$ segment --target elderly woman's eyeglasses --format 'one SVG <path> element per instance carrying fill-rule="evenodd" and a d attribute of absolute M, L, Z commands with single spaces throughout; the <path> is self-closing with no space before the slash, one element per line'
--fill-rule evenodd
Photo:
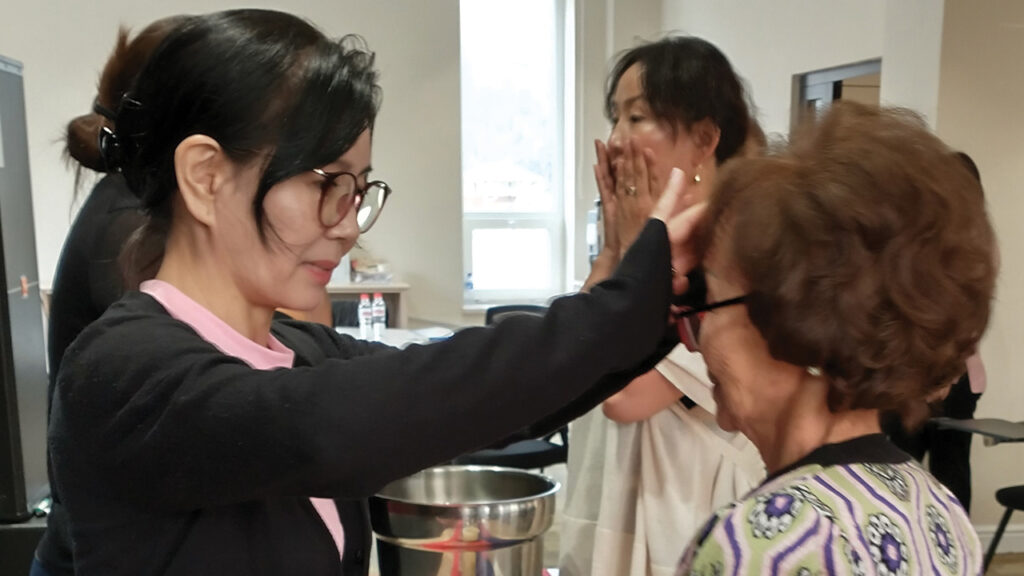
<path fill-rule="evenodd" d="M 319 215 L 321 224 L 328 228 L 333 227 L 340 223 L 354 206 L 357 210 L 356 217 L 360 233 L 365 233 L 373 226 L 392 191 L 390 187 L 382 181 L 372 181 L 360 189 L 357 176 L 349 172 L 327 172 L 321 169 L 313 169 L 312 171 L 323 178 L 319 203 Z"/>
<path fill-rule="evenodd" d="M 708 292 L 707 283 L 704 270 L 698 267 L 686 274 L 688 288 L 686 292 L 676 297 L 673 304 L 682 311 L 675 314 L 677 330 L 681 341 L 690 352 L 698 352 L 701 321 L 705 313 L 723 307 L 742 303 L 747 299 L 746 295 L 711 303 L 706 303 Z"/>
<path fill-rule="evenodd" d="M 690 352 L 698 352 L 701 321 L 705 313 L 723 307 L 744 303 L 747 297 L 744 295 L 722 301 L 702 305 L 687 309 L 677 315 L 677 328 L 680 340 Z"/>

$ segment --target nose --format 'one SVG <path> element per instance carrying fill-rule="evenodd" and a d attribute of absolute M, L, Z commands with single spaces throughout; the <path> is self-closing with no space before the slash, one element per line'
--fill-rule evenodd
<path fill-rule="evenodd" d="M 353 244 L 358 238 L 360 234 L 357 217 L 359 205 L 355 204 L 336 225 L 326 229 L 326 234 L 328 238 L 335 240 L 342 240 Z"/>
<path fill-rule="evenodd" d="M 607 149 L 612 160 L 617 157 L 621 156 L 628 138 L 628 133 L 622 122 L 618 122 L 613 125 L 607 141 Z"/>

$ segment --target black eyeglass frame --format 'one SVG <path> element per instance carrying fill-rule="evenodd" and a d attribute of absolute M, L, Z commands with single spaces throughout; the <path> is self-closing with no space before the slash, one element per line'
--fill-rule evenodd
<path fill-rule="evenodd" d="M 676 314 L 676 325 L 680 340 L 691 352 L 699 352 L 700 323 L 696 315 L 706 312 L 729 306 L 745 303 L 749 295 L 743 295 L 720 301 L 687 308 Z"/>
<path fill-rule="evenodd" d="M 729 299 L 689 308 L 678 313 L 676 318 L 682 318 L 728 306 L 744 303 L 748 297 L 748 295 L 742 295 Z"/>
<path fill-rule="evenodd" d="M 383 198 L 367 222 L 359 226 L 360 233 L 364 233 L 370 230 L 379 217 L 391 194 L 392 190 L 386 182 L 379 180 L 367 182 L 364 187 L 359 187 L 359 176 L 347 171 L 328 172 L 318 168 L 310 170 L 325 179 L 320 186 L 321 192 L 318 205 L 318 214 L 321 224 L 328 228 L 334 227 L 354 208 L 359 211 L 370 189 L 376 187 L 383 191 Z M 328 196 L 329 187 L 335 183 L 341 176 L 350 176 L 353 181 L 353 200 L 347 209 L 343 211 L 335 208 L 334 212 L 338 217 L 331 223 L 324 221 L 324 203 Z M 338 200 L 339 206 L 345 196 L 340 196 Z"/>

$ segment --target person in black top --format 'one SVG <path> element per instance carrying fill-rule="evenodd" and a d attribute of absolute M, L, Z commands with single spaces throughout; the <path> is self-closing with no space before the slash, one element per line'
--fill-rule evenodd
<path fill-rule="evenodd" d="M 131 38 L 127 29 L 121 28 L 114 49 L 101 74 L 92 112 L 71 120 L 67 127 L 65 155 L 75 165 L 77 186 L 86 170 L 104 174 L 88 195 L 68 233 L 56 268 L 48 320 L 48 346 L 49 398 L 52 398 L 56 378 L 66 349 L 85 327 L 95 320 L 124 294 L 124 281 L 119 262 L 122 247 L 144 220 L 138 199 L 129 191 L 122 175 L 109 171 L 99 148 L 100 130 L 112 127 L 113 112 L 151 52 L 173 26 L 183 21 L 183 17 L 175 16 L 156 21 Z M 74 575 L 72 548 L 64 509 L 58 494 L 54 490 L 45 533 L 36 551 L 32 576 Z"/>
<path fill-rule="evenodd" d="M 372 130 L 380 100 L 372 56 L 355 37 L 333 42 L 304 20 L 272 10 L 235 10 L 188 18 L 163 39 L 114 113 L 115 122 L 102 141 L 106 166 L 118 168 L 147 218 L 124 253 L 132 289 L 82 332 L 65 353 L 54 392 L 49 435 L 54 481 L 65 507 L 74 545 L 76 574 L 367 574 L 370 537 L 364 500 L 386 483 L 509 436 L 531 423 L 552 430 L 596 405 L 657 362 L 678 340 L 670 309 L 671 294 L 683 292 L 696 259 L 690 237 L 704 206 L 686 207 L 684 175 L 676 170 L 645 227 L 612 276 L 586 293 L 556 299 L 544 317 L 516 317 L 492 327 L 466 328 L 445 342 L 399 350 L 346 337 L 318 324 L 272 320 L 274 308 L 311 309 L 319 303 L 332 269 L 376 219 L 391 190 L 381 181 L 369 181 Z"/>

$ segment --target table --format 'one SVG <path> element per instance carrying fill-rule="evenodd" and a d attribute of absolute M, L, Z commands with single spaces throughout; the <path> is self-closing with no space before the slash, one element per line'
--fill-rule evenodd
<path fill-rule="evenodd" d="M 990 446 L 1005 442 L 1024 442 L 1024 422 L 1014 422 L 995 418 L 967 419 L 963 420 L 944 417 L 931 418 L 940 428 L 958 430 L 983 436 L 985 445 Z"/>
<path fill-rule="evenodd" d="M 332 301 L 337 300 L 358 300 L 361 294 L 366 293 L 372 297 L 373 293 L 380 292 L 383 296 L 389 312 L 389 327 L 398 328 L 408 328 L 408 318 L 407 291 L 411 288 L 409 284 L 401 282 L 373 283 L 365 282 L 363 283 L 337 284 L 328 284 L 326 289 Z"/>
<path fill-rule="evenodd" d="M 423 344 L 438 340 L 443 339 L 451 335 L 451 331 L 436 328 L 420 330 L 412 330 L 393 328 L 386 328 L 384 332 L 382 342 L 386 344 L 400 348 L 403 348 L 411 344 Z M 336 327 L 335 331 L 340 334 L 346 334 L 355 338 L 360 338 L 360 330 L 356 327 Z"/>

